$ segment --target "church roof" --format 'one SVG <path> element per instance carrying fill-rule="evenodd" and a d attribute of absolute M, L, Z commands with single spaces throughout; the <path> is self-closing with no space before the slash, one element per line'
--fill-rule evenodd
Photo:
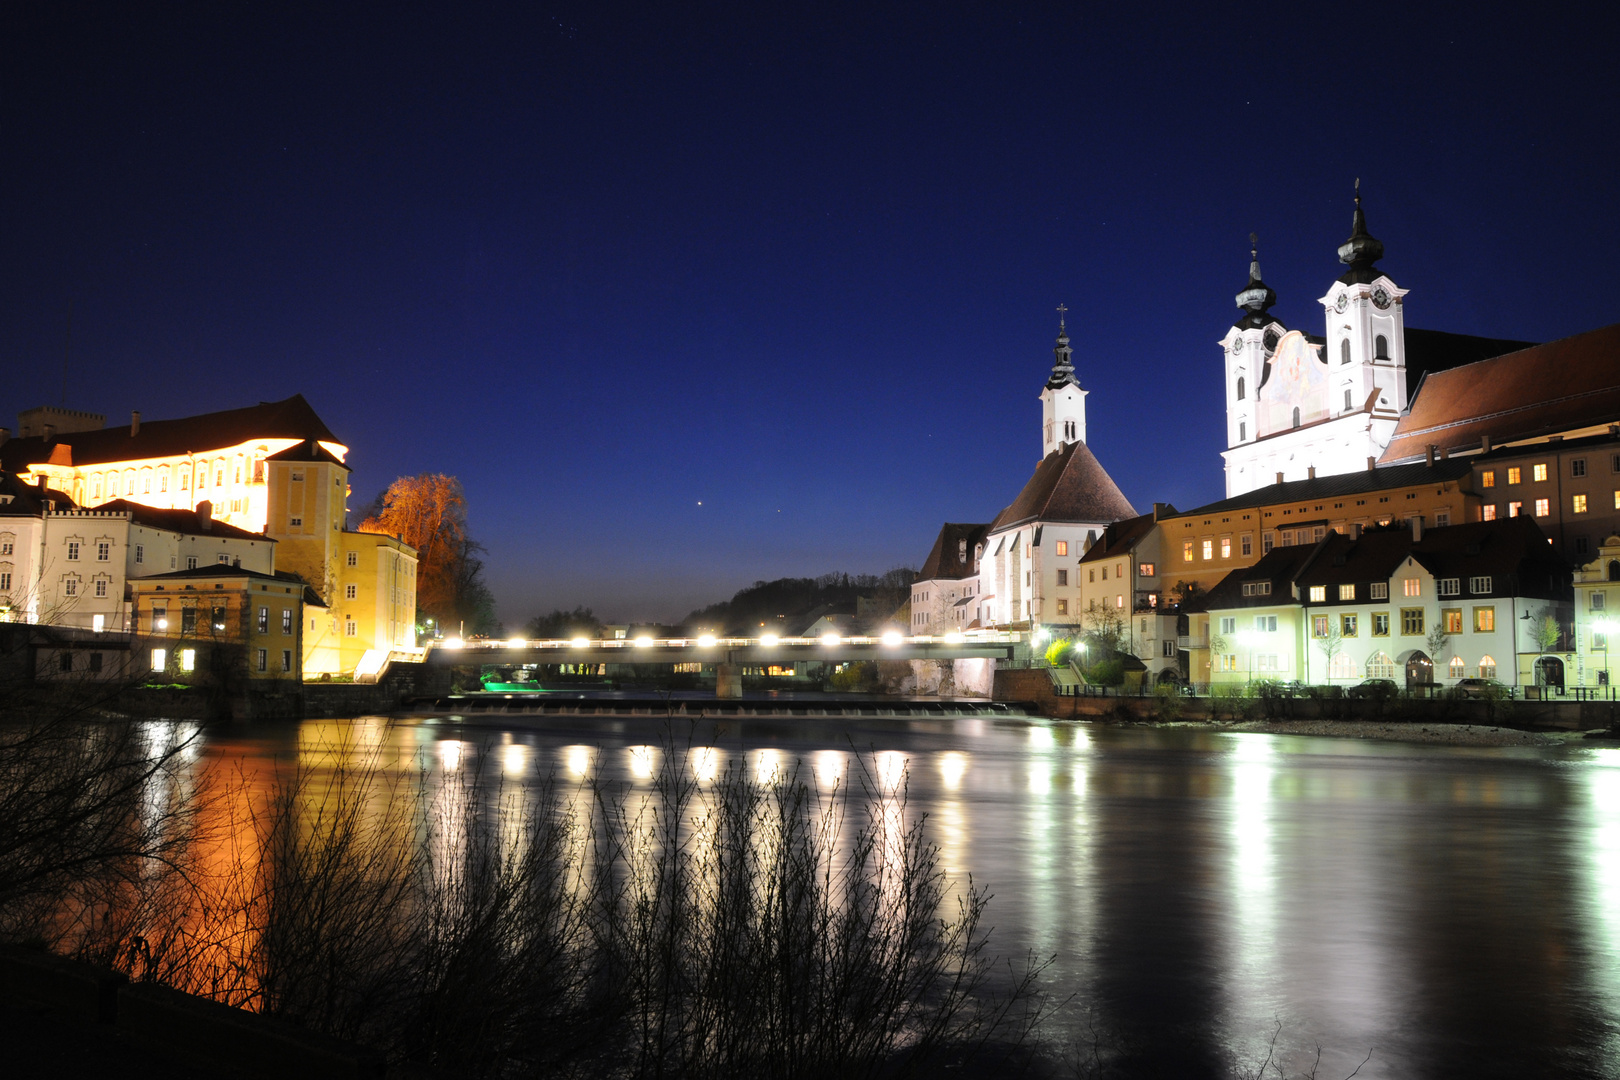
<path fill-rule="evenodd" d="M 1089 523 L 1107 523 L 1137 515 L 1134 509 L 1084 443 L 1074 441 L 1047 455 L 1037 466 L 1034 473 L 1015 500 L 998 514 L 987 530 L 992 533 L 1031 521 Z"/>
<path fill-rule="evenodd" d="M 174 456 L 232 446 L 260 438 L 314 439 L 342 445 L 300 394 L 281 401 L 170 420 L 143 421 L 133 436 L 128 425 L 54 435 L 49 441 L 42 436 L 11 439 L 0 446 L 0 467 L 10 471 L 23 471 L 33 464 L 62 459 L 65 450 L 70 460 L 61 463 L 79 466 Z"/>
<path fill-rule="evenodd" d="M 1428 375 L 1398 425 L 1381 461 L 1396 462 L 1423 456 L 1431 443 L 1445 450 L 1477 447 L 1483 435 L 1497 442 L 1535 437 L 1620 421 L 1620 323 L 1607 327 Z"/>
<path fill-rule="evenodd" d="M 919 581 L 968 578 L 978 573 L 978 564 L 974 556 L 976 546 L 982 542 L 990 526 L 986 524 L 945 523 L 917 577 Z M 967 555 L 965 559 L 959 554 L 965 541 Z"/>

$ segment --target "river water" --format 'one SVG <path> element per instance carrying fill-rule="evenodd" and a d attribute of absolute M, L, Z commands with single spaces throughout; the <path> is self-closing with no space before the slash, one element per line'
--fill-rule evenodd
<path fill-rule="evenodd" d="M 1068 1004 L 1048 1032 L 1058 1041 L 1098 1039 L 1136 1075 L 1230 1077 L 1233 1065 L 1255 1067 L 1272 1039 L 1289 1076 L 1307 1071 L 1320 1045 L 1322 1077 L 1345 1077 L 1369 1054 L 1359 1077 L 1620 1077 L 1620 749 L 1578 745 L 1555 748 L 1470 748 L 1180 729 L 1118 728 L 1062 722 L 991 717 L 903 720 L 833 718 L 703 721 L 672 733 L 700 771 L 727 760 L 800 762 L 823 778 L 850 767 L 854 748 L 888 768 L 905 760 L 911 813 L 924 813 L 947 870 L 989 886 L 995 951 L 1054 957 L 1045 986 Z M 518 782 L 571 776 L 630 783 L 645 770 L 645 747 L 668 742 L 662 719 L 440 718 L 334 721 L 207 734 L 204 756 L 262 772 L 325 760 L 323 747 L 370 741 L 398 768 L 448 772 L 486 750 Z"/>

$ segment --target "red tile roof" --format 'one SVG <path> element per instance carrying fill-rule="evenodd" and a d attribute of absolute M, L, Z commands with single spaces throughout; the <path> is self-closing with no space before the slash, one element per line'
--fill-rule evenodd
<path fill-rule="evenodd" d="M 1037 466 L 1035 472 L 1013 503 L 1000 512 L 988 528 L 991 533 L 1030 521 L 1105 524 L 1137 515 L 1134 509 L 1084 443 L 1075 442 L 1049 454 Z"/>
<path fill-rule="evenodd" d="M 1407 414 L 1401 419 L 1381 460 L 1384 464 L 1423 458 L 1429 444 L 1450 450 L 1478 447 L 1483 435 L 1498 443 L 1620 421 L 1620 323 L 1604 328 L 1425 376 Z"/>

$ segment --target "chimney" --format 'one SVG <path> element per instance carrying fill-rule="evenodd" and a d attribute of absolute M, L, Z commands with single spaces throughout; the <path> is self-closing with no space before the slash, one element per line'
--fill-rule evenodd
<path fill-rule="evenodd" d="M 1424 523 L 1422 515 L 1414 515 L 1410 520 L 1413 542 L 1419 542 L 1423 539 Z"/>
<path fill-rule="evenodd" d="M 1316 469 L 1314 465 L 1308 467 L 1308 479 L 1316 479 Z"/>
<path fill-rule="evenodd" d="M 0 445 L 4 445 L 10 439 L 10 429 L 8 428 L 0 427 Z"/>
<path fill-rule="evenodd" d="M 1426 448 L 1426 462 L 1427 466 L 1432 467 L 1435 463 L 1435 454 L 1436 448 L 1435 444 L 1428 444 Z"/>
<path fill-rule="evenodd" d="M 132 438 L 138 435 L 140 427 L 140 419 L 141 413 L 137 410 L 133 410 L 130 428 L 130 435 Z"/>
<path fill-rule="evenodd" d="M 213 520 L 213 506 L 211 500 L 203 500 L 198 502 L 195 509 L 198 519 L 199 525 L 204 532 L 211 532 Z"/>
<path fill-rule="evenodd" d="M 1367 458 L 1367 471 L 1372 472 L 1376 470 L 1376 458 L 1370 454 Z"/>
<path fill-rule="evenodd" d="M 1448 460 L 1449 452 L 1449 448 L 1445 447 L 1441 447 L 1439 450 L 1439 459 L 1442 461 Z"/>
<path fill-rule="evenodd" d="M 1610 437 L 1620 437 L 1620 424 L 1611 424 L 1608 429 Z M 1 432 L 5 429 L 0 429 Z"/>
<path fill-rule="evenodd" d="M 1281 470 L 1276 473 L 1276 483 L 1280 484 L 1284 482 L 1284 474 Z"/>
<path fill-rule="evenodd" d="M 1481 449 L 1481 453 L 1489 453 L 1491 450 L 1491 439 L 1489 435 L 1482 435 L 1480 441 Z"/>

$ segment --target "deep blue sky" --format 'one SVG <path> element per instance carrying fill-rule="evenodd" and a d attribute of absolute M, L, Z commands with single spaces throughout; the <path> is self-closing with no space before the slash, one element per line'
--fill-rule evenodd
<path fill-rule="evenodd" d="M 1619 320 L 1616 25 L 1546 6 L 1501 21 L 1472 6 L 1072 5 L 625 7 L 598 3 L 313 9 L 259 3 L 7 7 L 0 43 L 0 425 L 21 408 L 60 400 L 65 312 L 74 305 L 69 407 L 168 418 L 303 393 L 351 448 L 356 507 L 397 475 L 442 470 L 463 479 L 505 621 L 582 603 L 617 619 L 676 616 L 760 578 L 921 564 L 941 520 L 987 520 L 1019 490 L 1039 455 L 1039 404 L 1060 302 L 1068 303 L 1094 450 L 1139 510 L 1160 499 L 1186 508 L 1222 496 L 1220 338 L 1234 316 L 1253 229 L 1284 321 L 1320 333 L 1319 297 L 1339 271 L 1334 249 L 1348 235 L 1355 176 L 1414 326 L 1545 341 Z"/>

